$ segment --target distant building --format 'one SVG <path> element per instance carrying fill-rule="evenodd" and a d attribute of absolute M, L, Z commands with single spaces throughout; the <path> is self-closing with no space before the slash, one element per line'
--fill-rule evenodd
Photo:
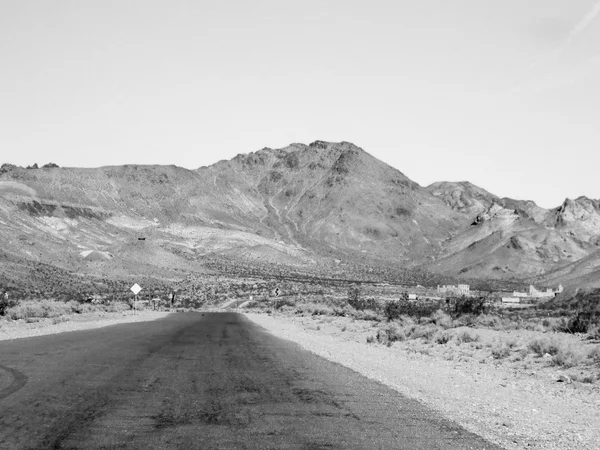
<path fill-rule="evenodd" d="M 557 294 L 563 292 L 564 289 L 562 285 L 559 285 L 557 289 L 555 290 L 548 288 L 544 291 L 538 290 L 534 285 L 530 285 L 528 291 L 529 292 L 521 292 L 515 291 L 512 293 L 512 297 L 525 298 L 552 298 Z"/>
<path fill-rule="evenodd" d="M 548 298 L 553 297 L 555 296 L 555 292 L 551 289 L 547 287 L 546 291 L 541 291 L 537 289 L 532 285 L 530 285 L 529 288 L 529 297 L 538 298 Z"/>
<path fill-rule="evenodd" d="M 437 286 L 437 293 L 450 294 L 461 296 L 463 295 L 468 296 L 470 295 L 470 285 L 464 284 L 460 284 L 456 285 L 449 285 Z"/>
<path fill-rule="evenodd" d="M 520 303 L 520 298 L 518 297 L 502 297 L 501 301 L 503 302 L 501 303 Z"/>

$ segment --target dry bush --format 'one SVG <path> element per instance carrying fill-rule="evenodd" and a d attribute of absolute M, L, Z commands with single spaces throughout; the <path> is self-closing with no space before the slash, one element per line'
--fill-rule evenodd
<path fill-rule="evenodd" d="M 441 310 L 436 310 L 431 317 L 431 322 L 445 329 L 452 328 L 455 326 L 455 323 L 451 316 L 445 312 Z"/>
<path fill-rule="evenodd" d="M 477 334 L 472 333 L 466 330 L 461 332 L 456 336 L 457 341 L 461 343 L 467 343 L 476 342 L 480 340 L 480 336 Z"/>
<path fill-rule="evenodd" d="M 498 342 L 498 343 L 492 347 L 491 353 L 494 359 L 503 359 L 509 356 L 511 352 L 509 347 L 506 343 L 502 343 Z"/>
<path fill-rule="evenodd" d="M 527 345 L 528 349 L 540 357 L 546 355 L 544 354 L 549 354 L 553 356 L 557 354 L 559 350 L 560 346 L 558 342 L 553 339 L 542 337 L 544 338 L 537 338 L 533 340 Z"/>
<path fill-rule="evenodd" d="M 72 300 L 67 303 L 70 307 L 72 311 L 73 312 L 79 314 L 94 312 L 98 310 L 97 306 L 89 303 L 82 303 Z"/>
<path fill-rule="evenodd" d="M 379 321 L 379 322 L 383 320 L 383 318 L 381 314 L 377 312 L 372 310 L 367 309 L 365 310 L 360 311 L 356 311 L 350 316 L 353 317 L 358 320 L 373 321 Z"/>
<path fill-rule="evenodd" d="M 478 326 L 499 330 L 506 329 L 510 327 L 506 320 L 496 315 L 492 314 L 482 314 L 474 319 L 474 324 Z"/>
<path fill-rule="evenodd" d="M 403 298 L 397 301 L 392 301 L 387 303 L 384 308 L 384 314 L 388 321 L 396 320 L 402 316 L 408 316 L 418 318 L 430 317 L 441 308 L 441 302 L 425 302 L 411 301 Z"/>
<path fill-rule="evenodd" d="M 107 312 L 122 312 L 131 310 L 131 306 L 127 303 L 123 302 L 111 302 L 110 304 L 103 306 L 104 311 Z"/>
<path fill-rule="evenodd" d="M 296 314 L 313 315 L 334 315 L 334 309 L 331 307 L 325 304 L 309 302 L 310 303 L 296 304 Z"/>
<path fill-rule="evenodd" d="M 404 341 L 407 337 L 402 327 L 397 323 L 391 322 L 383 326 L 378 332 L 376 336 L 377 342 L 385 344 L 392 343 L 398 341 Z"/>
<path fill-rule="evenodd" d="M 439 329 L 436 325 L 419 325 L 417 326 L 411 327 L 409 335 L 408 335 L 410 339 L 423 339 L 428 342 L 432 340 L 434 336 L 438 333 Z"/>
<path fill-rule="evenodd" d="M 560 346 L 551 361 L 555 365 L 567 368 L 577 366 L 582 364 L 586 362 L 588 354 L 581 349 L 576 348 L 572 346 Z"/>
<path fill-rule="evenodd" d="M 70 321 L 69 320 L 69 318 L 65 316 L 59 316 L 52 319 L 52 323 L 55 324 L 66 322 Z"/>
<path fill-rule="evenodd" d="M 450 333 L 446 331 L 439 331 L 433 336 L 434 341 L 438 344 L 447 344 L 452 338 L 454 336 Z"/>
<path fill-rule="evenodd" d="M 13 320 L 32 318 L 51 318 L 72 313 L 71 306 L 67 303 L 48 300 L 34 301 L 30 300 L 28 301 L 24 301 L 13 307 L 6 310 L 6 316 Z"/>
<path fill-rule="evenodd" d="M 292 298 L 282 298 L 274 301 L 273 304 L 274 309 L 280 309 L 285 306 L 293 307 L 296 306 L 296 300 Z"/>

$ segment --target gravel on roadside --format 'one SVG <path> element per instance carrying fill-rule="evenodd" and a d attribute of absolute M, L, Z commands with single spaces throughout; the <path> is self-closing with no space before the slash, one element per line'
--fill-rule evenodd
<path fill-rule="evenodd" d="M 253 313 L 246 313 L 247 317 L 276 336 L 298 343 L 301 347 L 327 359 L 336 362 L 389 386 L 409 397 L 415 398 L 471 431 L 508 449 L 595 450 L 600 449 L 600 393 L 551 380 L 538 378 L 532 374 L 515 373 L 509 368 L 494 364 L 484 364 L 474 361 L 450 361 L 434 356 L 412 352 L 396 344 L 390 348 L 381 345 L 361 343 L 326 334 L 313 325 L 306 327 L 287 317 Z"/>

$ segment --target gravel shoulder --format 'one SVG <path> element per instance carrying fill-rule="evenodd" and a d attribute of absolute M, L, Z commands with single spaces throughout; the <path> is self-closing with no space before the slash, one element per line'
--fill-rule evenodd
<path fill-rule="evenodd" d="M 575 383 L 557 383 L 557 374 L 546 370 L 517 371 L 509 364 L 487 360 L 478 360 L 468 356 L 449 359 L 439 352 L 428 352 L 405 343 L 395 343 L 391 347 L 365 343 L 365 330 L 352 329 L 349 323 L 341 333 L 339 327 L 328 326 L 311 317 L 290 317 L 246 312 L 246 316 L 276 336 L 293 341 L 315 354 L 348 367 L 370 378 L 383 383 L 407 396 L 418 400 L 475 433 L 508 449 L 568 449 L 597 450 L 600 439 L 600 393 L 597 386 Z"/>
<path fill-rule="evenodd" d="M 140 311 L 136 313 L 130 312 L 100 313 L 91 313 L 76 315 L 63 316 L 59 318 L 49 319 L 40 319 L 39 321 L 30 323 L 22 320 L 16 321 L 0 321 L 0 341 L 39 336 L 81 330 L 91 329 L 124 323 L 148 321 L 156 320 L 167 316 L 170 312 L 156 311 Z"/>

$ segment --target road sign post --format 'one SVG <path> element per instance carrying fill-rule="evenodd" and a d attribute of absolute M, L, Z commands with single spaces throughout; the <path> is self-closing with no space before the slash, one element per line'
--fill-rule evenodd
<path fill-rule="evenodd" d="M 139 293 L 142 289 L 136 282 L 130 289 L 134 294 L 134 301 L 133 306 L 134 314 L 136 314 L 136 309 L 137 297 Z"/>

